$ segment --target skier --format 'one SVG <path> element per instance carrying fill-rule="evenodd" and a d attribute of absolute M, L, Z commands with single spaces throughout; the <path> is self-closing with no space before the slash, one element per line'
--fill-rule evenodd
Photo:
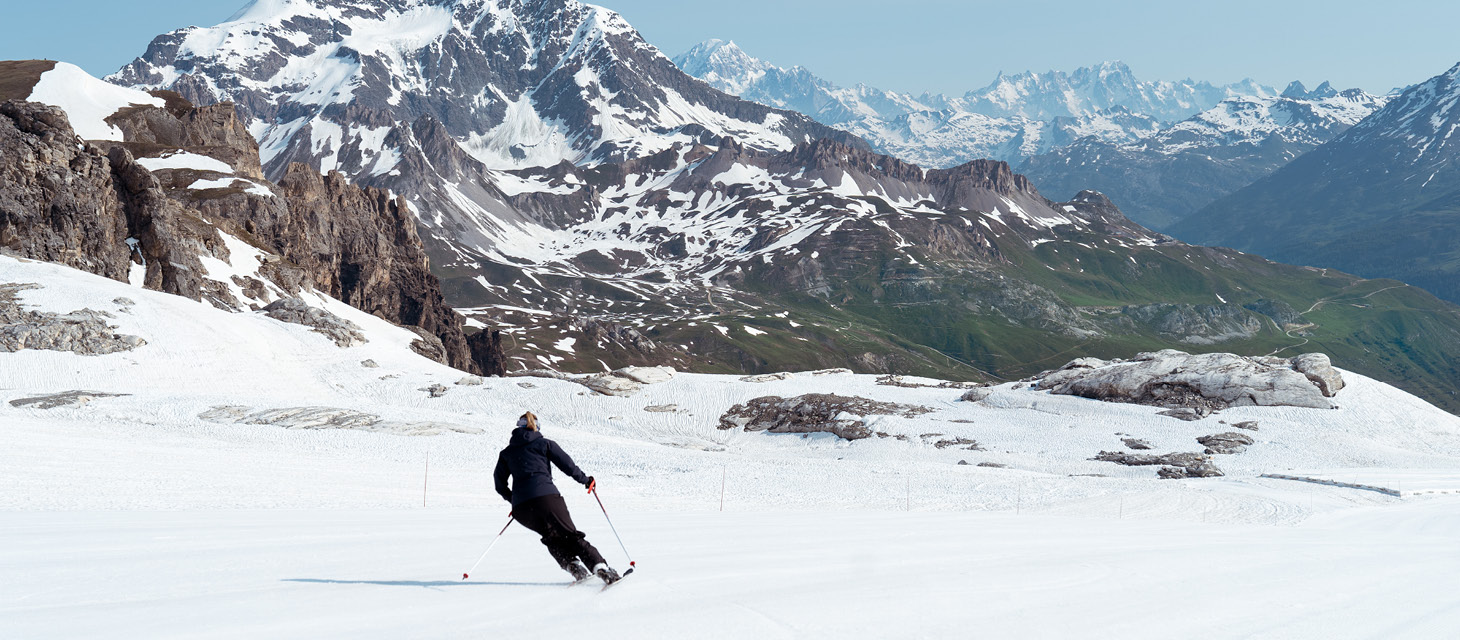
<path fill-rule="evenodd" d="M 602 555 L 586 539 L 586 535 L 575 528 L 563 498 L 552 481 L 550 462 L 592 492 L 597 488 L 594 478 L 584 474 L 558 444 L 542 436 L 537 417 L 529 411 L 521 416 L 507 446 L 500 454 L 494 473 L 496 491 L 512 504 L 512 512 L 517 521 L 541 536 L 541 540 L 558 564 L 579 582 L 595 574 L 609 585 L 621 579 L 619 573 L 607 565 Z"/>

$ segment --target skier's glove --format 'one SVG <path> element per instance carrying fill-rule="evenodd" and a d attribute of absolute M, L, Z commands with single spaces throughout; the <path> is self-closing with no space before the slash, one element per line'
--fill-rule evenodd
<path fill-rule="evenodd" d="M 590 476 L 586 485 L 588 493 L 593 493 L 596 489 L 596 481 L 594 477 Z"/>

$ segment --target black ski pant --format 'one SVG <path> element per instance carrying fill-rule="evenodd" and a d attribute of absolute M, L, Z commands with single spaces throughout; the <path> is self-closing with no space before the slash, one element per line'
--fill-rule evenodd
<path fill-rule="evenodd" d="M 535 498 L 513 508 L 513 513 L 519 523 L 541 536 L 541 541 L 561 567 L 566 568 L 574 559 L 580 559 L 590 569 L 604 561 L 603 556 L 586 539 L 586 534 L 578 531 L 572 521 L 562 495 L 549 495 Z"/>

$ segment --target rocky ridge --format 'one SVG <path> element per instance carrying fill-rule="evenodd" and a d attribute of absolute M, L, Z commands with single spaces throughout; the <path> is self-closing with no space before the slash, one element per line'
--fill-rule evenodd
<path fill-rule="evenodd" d="M 5 250 L 22 257 L 59 262 L 104 276 L 236 310 L 256 308 L 312 289 L 399 324 L 422 327 L 443 344 L 443 357 L 459 369 L 482 372 L 463 331 L 463 319 L 445 304 L 405 202 L 381 190 L 353 186 L 339 176 L 322 176 L 296 164 L 277 186 L 263 179 L 256 145 L 229 104 L 195 107 L 174 93 L 158 92 L 165 107 L 138 104 L 116 111 L 105 122 L 119 132 L 120 140 L 79 141 L 64 109 L 11 99 L 0 107 L 0 175 L 7 176 L 0 194 L 0 238 Z M 15 77 L 25 63 L 2 63 L 0 76 Z M 491 355 L 490 335 L 483 335 L 480 352 Z"/>

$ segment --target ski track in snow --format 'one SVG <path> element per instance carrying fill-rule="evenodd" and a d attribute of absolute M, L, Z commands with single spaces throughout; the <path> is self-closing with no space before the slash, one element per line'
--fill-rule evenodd
<path fill-rule="evenodd" d="M 1386 385 L 1350 373 L 1337 410 L 1239 407 L 1193 424 L 1155 415 L 1159 409 L 1061 397 L 1005 383 L 983 402 L 959 402 L 957 389 L 887 387 L 864 375 L 803 375 L 758 385 L 727 376 L 681 374 L 627 398 L 599 396 L 568 380 L 510 378 L 457 387 L 464 374 L 418 357 L 406 347 L 415 335 L 334 301 L 320 303 L 360 326 L 371 342 L 344 350 L 308 329 L 130 286 L 54 265 L 0 257 L 0 281 L 41 284 L 18 295 L 26 307 L 63 313 L 86 307 L 111 313 L 118 332 L 147 339 L 138 350 L 96 357 L 41 351 L 0 353 L 0 572 L 0 628 L 6 638 L 147 637 L 558 637 L 587 630 L 604 637 L 1165 637 L 1171 628 L 1195 629 L 1201 637 L 1439 637 L 1460 626 L 1459 494 L 1389 495 L 1257 476 L 1276 473 L 1435 491 L 1460 491 L 1460 420 Z M 518 413 L 536 410 L 546 429 L 591 474 L 641 570 L 613 591 L 571 588 L 532 535 L 515 526 L 468 583 L 457 579 L 500 527 L 509 508 L 491 491 L 490 469 Z M 731 406 L 759 396 L 836 393 L 932 407 L 919 418 L 872 418 L 874 429 L 902 437 L 859 441 L 718 430 L 718 417 Z M 1122 433 L 1148 440 L 1160 451 L 1201 451 L 1195 437 L 1232 429 L 1216 420 L 1260 422 L 1248 452 L 1216 458 L 1227 478 L 1160 482 L 1151 468 L 1089 461 L 1100 450 L 1120 450 Z M 249 412 L 299 407 L 351 409 L 394 423 L 430 423 L 485 431 L 427 436 L 212 422 L 198 416 L 218 406 L 247 407 Z M 621 571 L 628 564 L 592 499 L 560 480 L 577 523 Z M 11 400 L 81 389 L 129 395 L 47 410 L 11 406 Z M 932 444 L 959 437 L 976 439 L 983 452 Z M 449 387 L 440 399 L 420 390 L 433 383 Z M 677 413 L 645 412 L 645 407 L 671 404 Z"/>

